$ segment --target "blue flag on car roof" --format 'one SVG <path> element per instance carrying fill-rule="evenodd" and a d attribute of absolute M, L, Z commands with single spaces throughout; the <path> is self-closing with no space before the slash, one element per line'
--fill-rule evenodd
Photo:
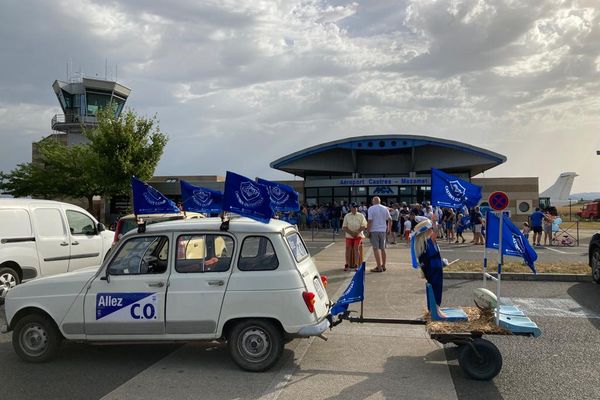
<path fill-rule="evenodd" d="M 257 178 L 258 183 L 265 185 L 269 193 L 271 205 L 274 211 L 288 212 L 289 211 L 300 211 L 299 199 L 299 195 L 292 187 L 287 185 L 269 181 L 261 178 Z"/>
<path fill-rule="evenodd" d="M 504 255 L 513 256 L 522 258 L 534 273 L 537 273 L 534 263 L 537 259 L 537 254 L 517 226 L 514 225 L 506 213 L 503 213 L 502 240 L 502 251 Z M 499 245 L 499 216 L 492 212 L 488 212 L 486 220 L 486 248 L 498 249 Z"/>
<path fill-rule="evenodd" d="M 183 180 L 180 181 L 182 201 L 184 210 L 187 211 L 205 213 L 220 213 L 222 210 L 222 201 L 223 195 L 221 192 L 201 187 L 195 186 Z"/>
<path fill-rule="evenodd" d="M 470 208 L 476 206 L 482 198 L 481 187 L 475 185 L 466 181 L 445 173 L 432 167 L 431 172 L 432 177 L 431 184 L 431 204 L 437 206 L 455 208 L 460 208 L 465 205 Z"/>
<path fill-rule="evenodd" d="M 225 185 L 223 200 L 223 210 L 228 211 L 257 220 L 264 223 L 268 223 L 273 214 L 268 190 L 266 186 L 240 175 L 227 171 Z"/>
<path fill-rule="evenodd" d="M 131 182 L 133 197 L 133 202 L 134 214 L 138 215 L 143 214 L 169 214 L 171 213 L 176 214 L 180 213 L 180 210 L 175 203 L 157 190 L 149 185 L 133 176 L 132 175 Z"/>
<path fill-rule="evenodd" d="M 363 262 L 356 272 L 348 286 L 339 299 L 335 303 L 331 309 L 331 315 L 334 316 L 345 312 L 348 308 L 349 304 L 365 300 L 364 299 L 365 262 Z"/>

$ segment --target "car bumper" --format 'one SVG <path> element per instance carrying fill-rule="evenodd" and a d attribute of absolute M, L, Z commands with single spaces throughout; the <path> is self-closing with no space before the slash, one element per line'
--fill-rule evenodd
<path fill-rule="evenodd" d="M 297 336 L 301 337 L 318 336 L 325 332 L 329 328 L 330 324 L 329 320 L 325 317 L 323 320 L 314 325 L 307 326 L 302 328 L 298 331 Z"/>

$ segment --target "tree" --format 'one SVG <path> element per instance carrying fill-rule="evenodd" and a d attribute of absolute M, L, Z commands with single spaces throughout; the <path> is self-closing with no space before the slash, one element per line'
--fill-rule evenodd
<path fill-rule="evenodd" d="M 94 129 L 83 132 L 91 143 L 67 147 L 48 137 L 37 144 L 41 160 L 31 163 L 19 164 L 14 170 L 7 174 L 0 172 L 0 188 L 14 196 L 30 196 L 44 198 L 83 197 L 88 200 L 88 209 L 91 210 L 93 196 L 98 195 L 108 197 L 129 192 L 130 178 L 133 174 L 144 181 L 151 177 L 162 154 L 168 139 L 166 135 L 160 131 L 156 117 L 151 118 L 139 117 L 132 111 L 127 111 L 124 115 L 115 116 L 112 107 L 107 107 L 99 111 L 97 116 L 98 126 Z"/>
<path fill-rule="evenodd" d="M 130 110 L 116 117 L 110 107 L 106 107 L 97 114 L 98 125 L 95 129 L 86 131 L 85 135 L 90 141 L 90 149 L 95 154 L 94 177 L 101 189 L 98 194 L 108 196 L 130 193 L 130 179 L 133 174 L 141 180 L 147 180 L 151 178 L 168 141 L 167 135 L 161 132 L 156 117 L 150 118 L 140 117 Z"/>

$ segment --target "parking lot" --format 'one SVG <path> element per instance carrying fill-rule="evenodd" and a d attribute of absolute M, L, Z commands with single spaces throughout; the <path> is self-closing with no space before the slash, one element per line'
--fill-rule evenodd
<path fill-rule="evenodd" d="M 19 360 L 12 349 L 9 335 L 0 335 L 0 365 L 4 371 L 2 399 L 58 398 L 83 399 L 140 399 L 161 398 L 184 399 L 292 399 L 308 397 L 318 399 L 476 399 L 583 399 L 600 398 L 600 377 L 597 372 L 600 355 L 600 286 L 588 283 L 506 281 L 502 286 L 505 299 L 519 305 L 543 329 L 541 338 L 505 337 L 489 337 L 502 351 L 504 366 L 500 375 L 490 382 L 477 382 L 466 379 L 457 364 L 455 348 L 431 341 L 422 326 L 408 326 L 343 323 L 327 333 L 328 342 L 316 338 L 295 340 L 287 345 L 283 358 L 274 369 L 265 373 L 249 373 L 239 370 L 230 359 L 225 345 L 220 343 L 158 344 L 131 345 L 127 344 L 94 346 L 74 343 L 64 344 L 57 359 L 45 364 L 26 364 Z M 424 282 L 408 264 L 409 256 L 405 244 L 389 248 L 388 272 L 381 274 L 367 273 L 364 316 L 396 318 L 419 318 L 425 309 Z M 307 243 L 321 272 L 329 277 L 329 295 L 335 300 L 346 286 L 352 274 L 342 271 L 343 243 L 339 240 L 334 243 L 317 241 Z M 445 305 L 472 305 L 472 289 L 481 285 L 479 281 L 445 280 L 444 300 Z M 480 257 L 478 248 L 441 246 L 448 258 Z M 572 259 L 584 259 L 585 247 L 573 249 Z M 564 256 L 558 253 L 541 249 L 540 257 Z M 366 253 L 372 267 L 370 248 L 365 247 Z M 350 307 L 358 311 L 358 304 Z"/>

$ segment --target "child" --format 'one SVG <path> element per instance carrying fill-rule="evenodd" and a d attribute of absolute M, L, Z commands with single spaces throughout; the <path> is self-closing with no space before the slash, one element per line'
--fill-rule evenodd
<path fill-rule="evenodd" d="M 412 227 L 412 225 L 411 218 L 407 218 L 404 223 L 404 237 L 406 241 L 407 244 L 409 244 L 410 240 L 410 235 Z"/>
<path fill-rule="evenodd" d="M 463 232 L 465 227 L 463 223 L 463 214 L 459 212 L 458 216 L 456 228 L 456 239 L 455 243 L 459 243 L 459 238 L 462 239 L 462 243 L 465 243 L 465 239 L 462 235 Z"/>
<path fill-rule="evenodd" d="M 528 222 L 524 222 L 522 232 L 522 233 L 525 237 L 527 241 L 529 238 L 530 227 Z"/>

